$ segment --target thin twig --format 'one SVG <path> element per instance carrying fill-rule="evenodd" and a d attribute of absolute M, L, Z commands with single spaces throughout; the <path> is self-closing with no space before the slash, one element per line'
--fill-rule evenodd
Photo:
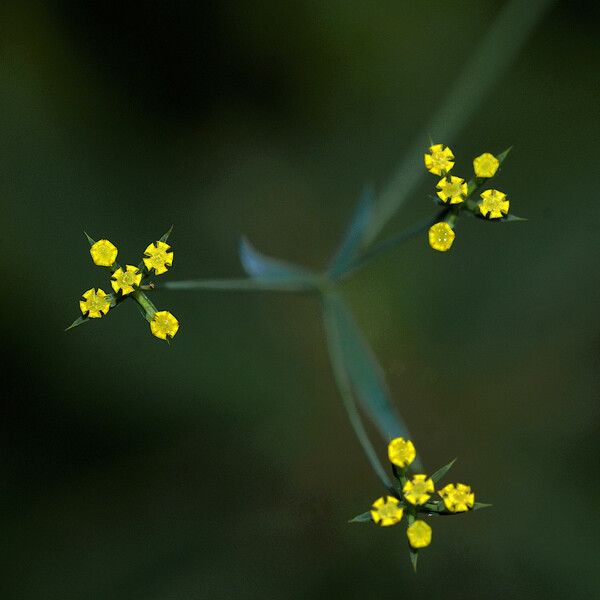
<path fill-rule="evenodd" d="M 444 219 L 451 209 L 449 207 L 445 207 L 434 216 L 422 221 L 411 227 L 389 237 L 375 245 L 371 249 L 360 256 L 340 275 L 339 279 L 344 279 L 354 274 L 369 264 L 378 257 L 406 241 L 425 232 L 434 224 Z"/>
<path fill-rule="evenodd" d="M 326 294 L 323 298 L 323 319 L 332 370 L 345 408 L 356 435 L 372 468 L 383 484 L 391 493 L 395 493 L 391 480 L 381 463 L 368 436 L 356 405 L 348 372 L 345 365 L 341 349 L 341 342 L 336 315 L 329 308 Z"/>
<path fill-rule="evenodd" d="M 365 237 L 365 246 L 372 242 L 405 201 L 411 196 L 425 172 L 422 163 L 423 146 L 429 135 L 435 136 L 435 141 L 451 143 L 467 124 L 487 94 L 506 71 L 521 49 L 538 21 L 543 17 L 554 0 L 511 0 L 505 4 L 449 91 L 444 102 L 406 150 L 404 158 L 377 201 L 374 214 Z"/>

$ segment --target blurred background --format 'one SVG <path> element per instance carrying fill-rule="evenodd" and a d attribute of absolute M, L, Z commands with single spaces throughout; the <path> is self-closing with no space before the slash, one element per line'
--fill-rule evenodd
<path fill-rule="evenodd" d="M 345 292 L 385 371 L 392 393 L 430 470 L 458 455 L 451 479 L 468 482 L 494 508 L 458 518 L 435 520 L 433 545 L 421 555 L 418 576 L 411 572 L 403 529 L 346 524 L 383 492 L 353 436 L 331 374 L 316 300 L 288 295 L 158 291 L 154 303 L 178 316 L 182 327 L 171 348 L 153 338 L 132 302 L 68 334 L 62 330 L 78 316 L 78 296 L 91 286 L 107 287 L 106 271 L 93 266 L 82 230 L 116 243 L 121 261 L 136 264 L 146 246 L 174 224 L 175 264 L 165 279 L 241 277 L 236 245 L 242 233 L 266 253 L 321 269 L 335 248 L 364 183 L 384 186 L 413 137 L 426 122 L 504 4 L 496 1 L 248 2 L 3 1 L 0 7 L 0 251 L 3 352 L 0 451 L 0 530 L 4 545 L 2 599 L 53 599 L 388 598 L 589 598 L 598 596 L 598 425 L 600 318 L 598 163 L 600 89 L 599 9 L 594 2 L 559 2 L 547 13 L 510 69 L 492 89 L 461 136 L 446 141 L 457 155 L 457 173 L 469 173 L 473 156 L 515 145 L 496 184 L 511 196 L 511 210 L 530 221 L 500 226 L 463 219 L 451 253 L 437 254 L 418 238 L 382 258 L 345 285 Z M 386 231 L 395 231 L 431 214 L 434 177 L 428 175 Z"/>

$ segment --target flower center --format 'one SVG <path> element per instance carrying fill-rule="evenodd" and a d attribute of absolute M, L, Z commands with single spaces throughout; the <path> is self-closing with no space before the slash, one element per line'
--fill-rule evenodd
<path fill-rule="evenodd" d="M 445 190 L 448 195 L 451 196 L 459 196 L 463 193 L 461 188 L 462 184 L 458 182 L 454 182 L 447 185 Z"/>
<path fill-rule="evenodd" d="M 464 491 L 460 490 L 455 490 L 452 496 L 452 498 L 453 502 L 457 504 L 466 504 L 468 500 L 468 493 Z"/>
<path fill-rule="evenodd" d="M 420 481 L 413 483 L 413 485 L 411 491 L 412 494 L 418 497 L 426 494 L 427 493 L 426 486 L 426 482 L 424 481 Z"/>
<path fill-rule="evenodd" d="M 123 274 L 122 279 L 122 283 L 129 286 L 133 285 L 135 276 L 134 272 L 130 271 L 127 271 Z"/>
<path fill-rule="evenodd" d="M 498 210 L 501 208 L 503 200 L 500 196 L 493 192 L 486 199 L 486 207 L 492 210 Z"/>
<path fill-rule="evenodd" d="M 163 250 L 159 250 L 157 249 L 150 258 L 151 263 L 156 266 L 161 266 L 165 264 L 166 260 L 166 256 L 164 251 Z"/>
<path fill-rule="evenodd" d="M 439 152 L 435 152 L 432 156 L 432 161 L 435 166 L 439 168 L 443 168 L 447 163 L 447 158 L 443 152 L 437 151 Z"/>
<path fill-rule="evenodd" d="M 437 234 L 437 238 L 438 242 L 444 243 L 449 241 L 449 232 L 444 228 L 439 228 Z"/>
<path fill-rule="evenodd" d="M 379 508 L 378 511 L 382 518 L 395 518 L 397 514 L 397 506 L 392 503 L 388 502 Z"/>
<path fill-rule="evenodd" d="M 93 294 L 89 300 L 89 305 L 90 309 L 96 311 L 100 310 L 104 308 L 106 304 L 106 300 L 105 299 L 98 296 L 99 295 Z"/>

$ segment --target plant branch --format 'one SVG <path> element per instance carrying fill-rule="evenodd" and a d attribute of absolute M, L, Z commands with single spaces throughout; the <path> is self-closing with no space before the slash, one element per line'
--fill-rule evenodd
<path fill-rule="evenodd" d="M 437 141 L 449 143 L 462 131 L 494 84 L 500 79 L 520 51 L 537 22 L 543 17 L 554 0 L 509 0 L 501 10 L 494 22 L 451 87 L 445 101 L 409 146 L 395 173 L 378 198 L 373 216 L 365 237 L 365 245 L 372 243 L 387 223 L 415 189 L 425 172 L 422 165 L 422 157 L 424 142 L 431 133 Z"/>
<path fill-rule="evenodd" d="M 380 461 L 369 438 L 356 405 L 350 380 L 341 349 L 341 340 L 336 315 L 328 307 L 327 303 L 323 296 L 323 320 L 331 364 L 335 380 L 350 421 L 358 439 L 372 468 L 383 484 L 386 489 L 395 494 L 394 488 L 391 480 Z"/>
<path fill-rule="evenodd" d="M 391 250 L 406 241 L 425 232 L 434 224 L 444 219 L 451 210 L 451 207 L 445 207 L 432 218 L 430 217 L 413 226 L 389 237 L 375 245 L 369 250 L 354 260 L 354 262 L 340 275 L 338 279 L 344 279 L 354 274 L 369 264 L 383 254 Z"/>
<path fill-rule="evenodd" d="M 263 291 L 286 292 L 314 292 L 318 289 L 313 285 L 289 281 L 272 281 L 260 280 L 249 278 L 242 278 L 238 279 L 212 279 L 190 280 L 167 282 L 161 284 L 161 288 L 175 290 L 196 290 L 200 289 L 204 290 L 221 291 Z"/>

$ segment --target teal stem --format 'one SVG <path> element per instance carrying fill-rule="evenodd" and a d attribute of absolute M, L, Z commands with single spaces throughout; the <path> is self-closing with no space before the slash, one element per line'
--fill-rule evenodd
<path fill-rule="evenodd" d="M 407 229 L 393 235 L 375 245 L 368 251 L 356 259 L 337 279 L 345 279 L 359 271 L 384 254 L 397 247 L 403 243 L 425 232 L 434 224 L 445 219 L 446 215 L 451 211 L 450 207 L 445 207 L 432 218 L 431 217 Z"/>
<path fill-rule="evenodd" d="M 430 134 L 435 137 L 435 141 L 451 144 L 463 130 L 486 96 L 517 56 L 538 22 L 554 2 L 553 0 L 510 0 L 504 4 L 488 31 L 471 54 L 471 58 L 450 87 L 444 101 L 406 150 L 405 155 L 391 179 L 378 198 L 373 216 L 365 237 L 365 245 L 372 243 L 388 222 L 414 191 L 425 174 L 422 159 L 425 142 Z"/>
<path fill-rule="evenodd" d="M 250 278 L 242 278 L 238 279 L 212 279 L 190 280 L 167 282 L 161 285 L 161 289 L 182 290 L 232 291 L 264 291 L 279 292 L 302 293 L 314 293 L 319 291 L 317 284 L 286 281 L 274 281 L 258 280 Z"/>
<path fill-rule="evenodd" d="M 327 303 L 323 300 L 323 319 L 331 365 L 336 383 L 351 424 L 359 442 L 373 470 L 390 493 L 396 495 L 396 491 L 389 476 L 383 467 L 371 442 L 366 431 L 356 404 L 348 372 L 346 368 L 341 349 L 341 340 L 336 316 L 327 308 Z"/>

